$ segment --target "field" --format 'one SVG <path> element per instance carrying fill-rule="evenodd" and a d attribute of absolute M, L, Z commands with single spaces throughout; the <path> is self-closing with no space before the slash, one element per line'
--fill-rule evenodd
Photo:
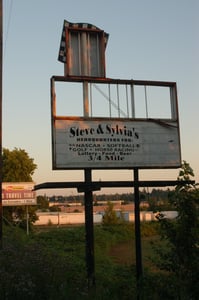
<path fill-rule="evenodd" d="M 62 300 L 70 299 L 76 300 L 86 299 L 119 300 L 137 299 L 136 278 L 134 224 L 123 224 L 112 226 L 95 226 L 94 230 L 95 242 L 95 285 L 88 289 L 85 255 L 85 231 L 84 227 L 74 227 L 37 229 L 28 237 L 16 227 L 8 228 L 4 228 L 4 237 L 3 248 L 0 255 L 0 289 L 1 299 L 29 300 L 34 299 Z M 171 285 L 171 280 L 168 274 L 160 271 L 152 261 L 155 257 L 153 245 L 159 242 L 157 221 L 156 223 L 143 223 L 141 228 L 142 232 L 142 251 L 144 276 L 141 285 L 141 299 L 173 299 L 171 291 L 168 294 L 168 289 Z"/>

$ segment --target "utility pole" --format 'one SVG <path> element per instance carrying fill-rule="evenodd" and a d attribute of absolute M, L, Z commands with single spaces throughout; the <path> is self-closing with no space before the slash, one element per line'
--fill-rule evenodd
<path fill-rule="evenodd" d="M 0 249 L 2 249 L 3 245 L 3 232 L 2 227 L 3 221 L 3 217 L 2 198 L 2 156 L 2 78 L 3 66 L 2 68 L 3 62 L 3 0 L 0 0 Z"/>

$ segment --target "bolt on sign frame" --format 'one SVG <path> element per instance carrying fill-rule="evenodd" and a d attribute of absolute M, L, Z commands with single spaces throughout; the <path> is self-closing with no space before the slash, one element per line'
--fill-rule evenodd
<path fill-rule="evenodd" d="M 53 169 L 82 169 L 86 168 L 97 169 L 125 169 L 140 168 L 144 169 L 153 168 L 179 168 L 181 163 L 180 138 L 176 82 L 170 82 L 125 80 L 101 78 L 69 77 L 53 76 L 51 79 L 51 100 L 52 122 L 52 135 Z M 69 83 L 83 83 L 82 94 L 84 94 L 84 87 L 85 81 L 90 87 L 90 92 L 86 97 L 88 101 L 87 106 L 90 108 L 95 103 L 99 102 L 105 112 L 105 116 L 96 116 L 98 112 L 87 114 L 68 116 L 57 115 L 56 110 L 56 85 L 62 82 Z M 139 101 L 143 101 L 145 113 L 136 112 L 139 108 Z M 165 90 L 163 94 L 167 99 L 167 108 L 164 104 L 161 100 L 161 93 Z M 70 106 L 70 95 L 66 105 Z M 151 113 L 154 109 L 158 112 Z M 158 117 L 159 112 L 163 117 Z M 92 91 L 93 87 L 95 87 L 95 92 Z M 155 101 L 152 105 L 149 103 Z M 76 103 L 72 104 L 76 107 Z"/>

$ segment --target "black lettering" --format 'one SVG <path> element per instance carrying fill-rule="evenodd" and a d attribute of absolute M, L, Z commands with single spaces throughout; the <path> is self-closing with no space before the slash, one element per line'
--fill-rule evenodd
<path fill-rule="evenodd" d="M 139 139 L 139 133 L 137 132 L 135 132 L 135 138 Z"/>
<path fill-rule="evenodd" d="M 106 133 L 111 134 L 111 126 L 107 124 L 106 127 Z"/>
<path fill-rule="evenodd" d="M 75 133 L 75 129 L 76 128 L 72 127 L 70 129 L 70 137 L 74 137 L 76 134 Z"/>
<path fill-rule="evenodd" d="M 97 130 L 97 134 L 104 134 L 104 132 L 101 124 L 99 124 Z"/>

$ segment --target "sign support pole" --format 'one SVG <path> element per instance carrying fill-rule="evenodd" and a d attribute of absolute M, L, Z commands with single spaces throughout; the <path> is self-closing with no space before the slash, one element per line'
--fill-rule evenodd
<path fill-rule="evenodd" d="M 92 187 L 91 189 L 87 188 L 85 191 L 85 220 L 86 240 L 86 256 L 88 284 L 88 289 L 89 289 L 94 286 L 95 286 L 95 272 L 94 251 L 94 239 L 93 218 L 93 202 Z M 92 180 L 91 175 L 91 169 L 89 168 L 84 170 L 85 174 L 85 183 L 89 185 L 90 184 Z"/>
<path fill-rule="evenodd" d="M 141 241 L 140 222 L 140 209 L 139 190 L 139 179 L 138 168 L 134 168 L 134 202 L 135 208 L 134 206 L 135 220 L 135 232 L 136 252 L 136 270 L 137 290 L 137 298 L 138 300 L 140 299 L 139 295 L 140 295 L 141 286 L 141 282 L 143 273 L 142 268 L 142 258 Z"/>
<path fill-rule="evenodd" d="M 27 235 L 29 235 L 29 214 L 28 205 L 26 205 L 26 219 L 27 231 Z"/>
<path fill-rule="evenodd" d="M 94 239 L 93 218 L 93 201 L 92 188 L 87 187 L 85 190 L 85 220 L 86 242 L 86 256 L 88 284 L 88 289 L 95 285 L 95 276 L 94 249 Z M 84 113 L 84 117 L 89 117 L 89 105 L 88 86 L 88 82 L 83 82 L 83 95 Z M 84 169 L 85 178 L 85 182 L 87 186 L 91 185 L 92 181 L 92 171 L 89 167 L 88 168 Z"/>

